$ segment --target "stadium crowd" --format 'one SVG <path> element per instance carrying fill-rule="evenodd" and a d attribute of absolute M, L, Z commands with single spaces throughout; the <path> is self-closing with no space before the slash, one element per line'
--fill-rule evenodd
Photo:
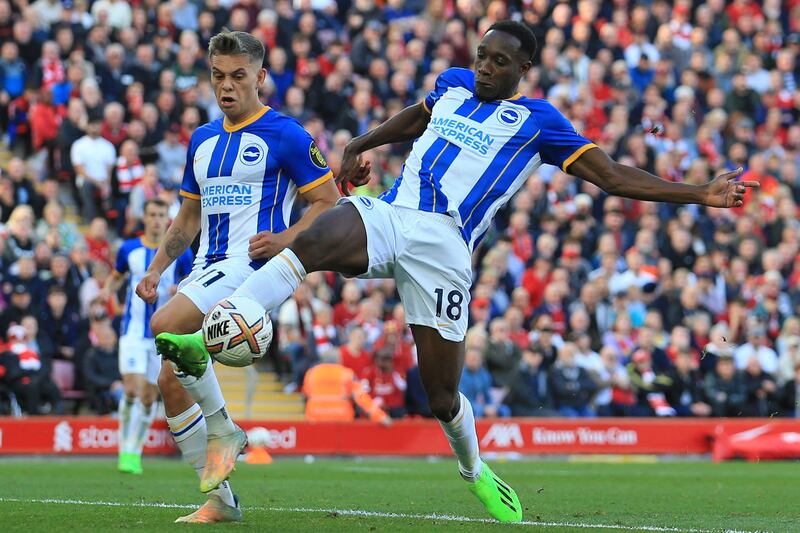
<path fill-rule="evenodd" d="M 761 181 L 761 190 L 748 193 L 744 207 L 728 210 L 638 202 L 613 197 L 546 164 L 532 175 L 478 247 L 462 386 L 478 416 L 800 416 L 800 269 L 798 207 L 800 199 L 800 2 L 796 0 L 627 1 L 329 0 L 0 0 L 0 126 L 7 149 L 0 179 L 0 272 L 2 276 L 0 390 L 14 393 L 26 413 L 62 412 L 62 398 L 88 396 L 90 409 L 106 414 L 121 395 L 116 348 L 120 299 L 104 290 L 119 243 L 140 231 L 144 201 L 159 196 L 176 212 L 189 137 L 199 125 L 221 117 L 209 81 L 204 54 L 209 38 L 223 27 L 253 32 L 268 48 L 264 102 L 304 124 L 336 173 L 346 144 L 431 91 L 437 75 L 450 66 L 470 67 L 476 41 L 493 21 L 510 17 L 528 22 L 540 41 L 535 63 L 519 89 L 525 96 L 549 99 L 590 139 L 615 158 L 670 180 L 700 184 L 720 173 L 744 167 L 744 178 Z M 427 415 L 413 345 L 392 281 L 347 280 L 329 273 L 315 273 L 273 314 L 277 335 L 267 360 L 292 390 L 301 388 L 304 372 L 319 360 L 339 361 L 363 380 L 365 388 L 391 416 Z M 369 151 L 373 179 L 356 193 L 377 196 L 400 174 L 409 145 L 395 145 Z"/>

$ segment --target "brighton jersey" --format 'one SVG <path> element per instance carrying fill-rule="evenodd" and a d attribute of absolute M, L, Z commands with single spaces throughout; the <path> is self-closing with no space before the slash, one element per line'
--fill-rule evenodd
<path fill-rule="evenodd" d="M 298 122 L 265 106 L 259 113 L 231 128 L 220 119 L 200 127 L 193 133 L 189 147 L 181 192 L 183 196 L 201 201 L 202 220 L 200 244 L 195 262 L 195 267 L 204 267 L 224 259 L 235 259 L 250 262 L 248 255 L 249 239 L 261 231 L 268 230 L 275 233 L 285 230 L 289 226 L 292 207 L 298 191 L 304 193 L 333 178 L 324 158 L 311 137 Z M 253 268 L 261 267 L 261 262 L 253 262 Z"/>
<path fill-rule="evenodd" d="M 140 238 L 134 238 L 124 242 L 117 254 L 115 269 L 122 275 L 130 274 L 121 329 L 121 334 L 134 336 L 138 338 L 153 338 L 150 326 L 150 320 L 156 309 L 167 302 L 171 296 L 170 289 L 191 272 L 193 258 L 190 249 L 185 252 L 165 270 L 161 277 L 157 292 L 158 296 L 155 303 L 149 305 L 136 294 L 135 289 L 145 274 L 156 254 L 158 246 L 154 244 L 149 246 Z"/>
<path fill-rule="evenodd" d="M 426 130 L 415 142 L 401 174 L 392 188 L 381 195 L 381 199 L 391 204 L 428 212 L 447 213 L 457 221 L 465 241 L 472 250 L 488 228 L 495 214 L 521 187 L 534 170 L 544 163 L 555 165 L 565 170 L 582 154 L 595 145 L 577 133 L 568 120 L 547 101 L 516 96 L 508 100 L 481 101 L 474 94 L 474 72 L 460 68 L 450 68 L 439 75 L 434 89 L 423 102 L 425 109 L 432 114 Z"/>

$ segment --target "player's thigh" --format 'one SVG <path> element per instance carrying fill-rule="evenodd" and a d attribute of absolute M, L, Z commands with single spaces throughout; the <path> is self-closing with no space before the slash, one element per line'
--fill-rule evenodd
<path fill-rule="evenodd" d="M 179 292 L 174 296 L 162 307 L 155 312 L 150 323 L 152 334 L 157 335 L 164 332 L 168 332 L 178 334 L 194 333 L 201 328 L 204 314 L 189 297 Z"/>
<path fill-rule="evenodd" d="M 341 198 L 337 206 L 321 214 L 310 227 L 299 234 L 292 243 L 291 248 L 308 272 L 323 270 L 335 271 L 350 276 L 365 275 L 373 266 L 374 244 L 384 240 L 364 212 L 379 202 L 373 199 L 358 201 L 359 197 Z"/>
<path fill-rule="evenodd" d="M 213 306 L 221 300 L 228 297 L 252 274 L 253 270 L 248 264 L 241 262 L 222 261 L 206 268 L 193 271 L 179 286 L 177 294 L 164 306 L 155 313 L 151 322 L 151 329 L 155 335 L 165 331 L 178 334 L 192 333 L 198 331 L 201 327 L 204 316 Z"/>

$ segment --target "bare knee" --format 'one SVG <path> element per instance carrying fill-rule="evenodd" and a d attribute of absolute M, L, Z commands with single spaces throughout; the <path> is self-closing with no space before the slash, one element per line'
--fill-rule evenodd
<path fill-rule="evenodd" d="M 124 395 L 128 400 L 132 400 L 140 396 L 140 391 L 136 383 L 132 381 L 123 381 Z"/>
<path fill-rule="evenodd" d="M 141 403 L 145 406 L 148 410 L 152 404 L 156 401 L 158 394 L 158 389 L 154 386 L 147 384 L 142 392 L 140 399 Z"/>
<path fill-rule="evenodd" d="M 161 333 L 169 331 L 171 325 L 167 313 L 163 312 L 164 308 L 157 310 L 151 318 L 150 323 L 150 327 L 153 335 L 155 336 Z"/>
<path fill-rule="evenodd" d="M 442 389 L 441 390 L 429 392 L 429 407 L 433 415 L 438 419 L 447 422 L 452 420 L 457 411 L 458 403 L 458 392 Z"/>
<path fill-rule="evenodd" d="M 175 375 L 169 363 L 165 363 L 162 368 L 158 378 L 158 388 L 162 396 L 166 402 L 185 391 Z"/>

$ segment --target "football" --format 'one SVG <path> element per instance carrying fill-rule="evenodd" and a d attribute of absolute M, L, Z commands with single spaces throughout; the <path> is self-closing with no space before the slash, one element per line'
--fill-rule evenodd
<path fill-rule="evenodd" d="M 269 316 L 256 301 L 244 297 L 234 297 L 219 301 L 206 315 L 203 322 L 203 336 L 205 344 L 212 358 L 227 366 L 242 367 L 250 365 L 264 355 L 269 347 L 273 337 L 273 328 Z"/>

